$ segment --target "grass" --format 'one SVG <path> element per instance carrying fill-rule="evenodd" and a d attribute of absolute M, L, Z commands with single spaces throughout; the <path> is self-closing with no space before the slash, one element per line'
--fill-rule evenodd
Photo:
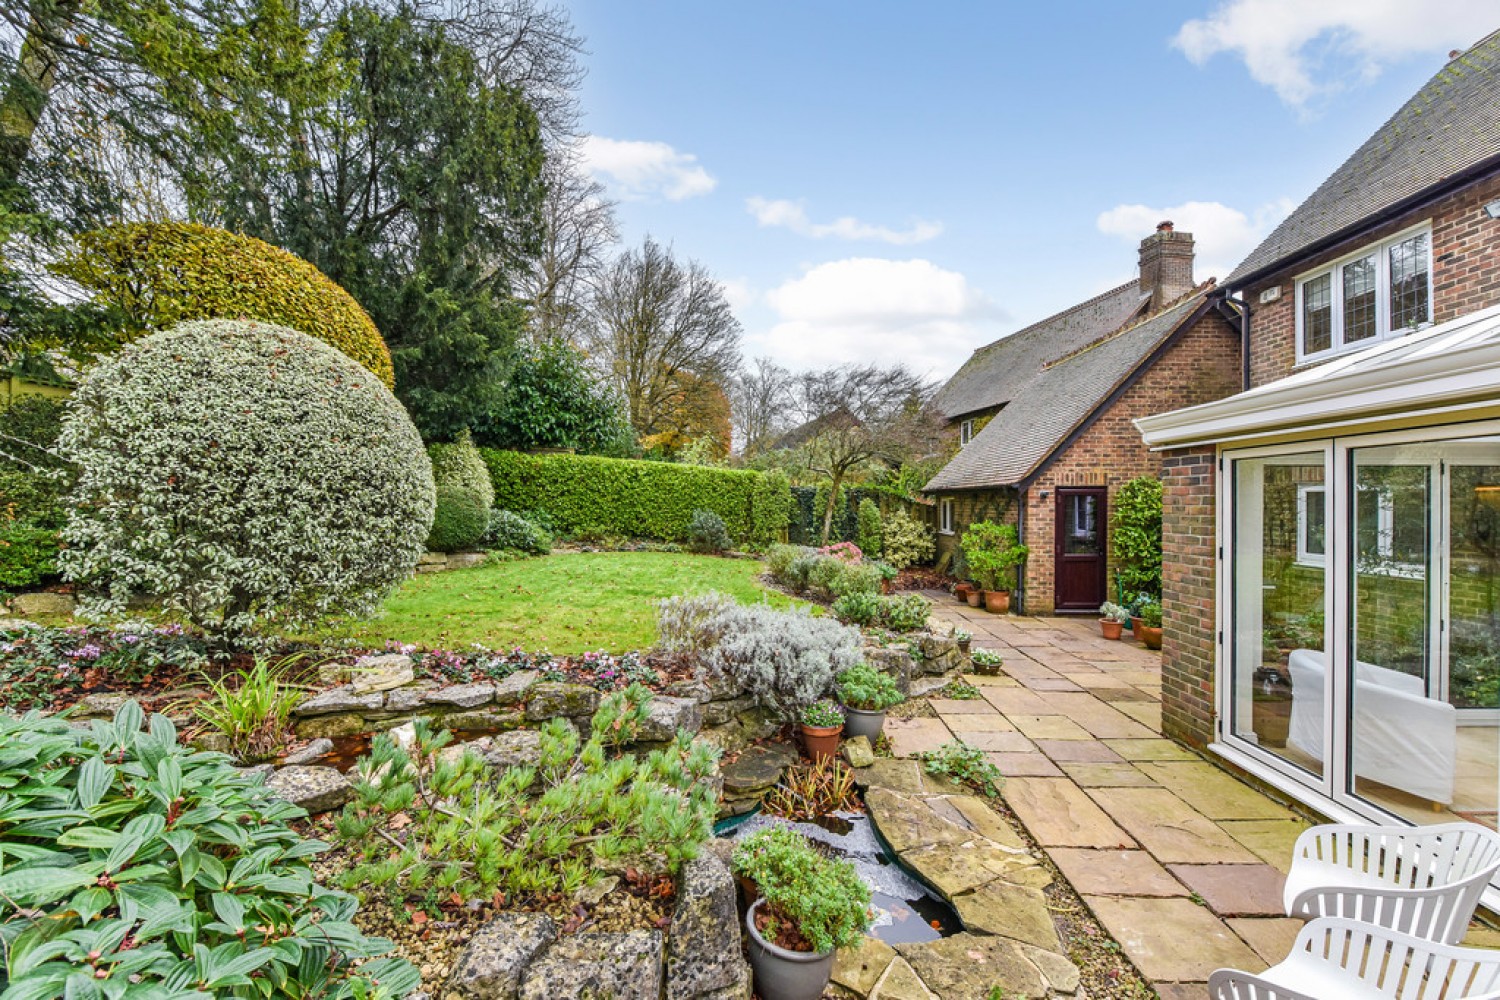
<path fill-rule="evenodd" d="M 375 620 L 344 623 L 335 633 L 377 647 L 390 640 L 434 648 L 460 648 L 477 643 L 493 648 L 520 647 L 568 655 L 593 650 L 621 653 L 650 646 L 655 640 L 655 602 L 664 597 L 717 590 L 747 604 L 766 598 L 781 608 L 791 603 L 785 596 L 765 589 L 758 579 L 764 568 L 760 561 L 662 552 L 568 553 L 416 576 L 386 602 L 386 615 Z"/>

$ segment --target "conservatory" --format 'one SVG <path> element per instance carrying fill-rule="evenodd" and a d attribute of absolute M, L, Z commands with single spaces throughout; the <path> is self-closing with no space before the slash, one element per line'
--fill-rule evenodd
<path fill-rule="evenodd" d="M 1500 309 L 1494 307 L 1385 343 L 1223 400 L 1138 421 L 1148 444 L 1159 450 L 1210 447 L 1217 451 L 1217 642 L 1213 682 L 1215 752 L 1336 819 L 1425 823 L 1465 819 L 1495 828 L 1500 797 Z"/>

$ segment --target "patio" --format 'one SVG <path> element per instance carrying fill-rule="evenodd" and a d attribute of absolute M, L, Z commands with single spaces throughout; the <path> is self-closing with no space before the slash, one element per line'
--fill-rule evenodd
<path fill-rule="evenodd" d="M 967 678 L 982 691 L 979 701 L 931 700 L 937 718 L 890 719 L 885 726 L 898 756 L 909 756 L 957 737 L 982 749 L 1006 776 L 1005 801 L 1162 998 L 1202 998 L 1209 973 L 1223 965 L 1258 971 L 1284 958 L 1302 922 L 1281 916 L 1281 889 L 1294 842 L 1309 820 L 1192 751 L 1160 736 L 1160 655 L 1131 641 L 1104 641 L 1092 619 L 1045 619 L 997 615 L 955 604 L 948 594 L 930 592 L 936 618 L 973 633 L 975 646 L 996 650 L 1005 658 L 1000 676 Z M 1500 946 L 1500 933 L 1476 926 L 1465 943 Z"/>

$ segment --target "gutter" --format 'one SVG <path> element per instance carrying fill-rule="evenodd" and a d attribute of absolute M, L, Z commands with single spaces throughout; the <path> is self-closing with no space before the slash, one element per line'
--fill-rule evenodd
<path fill-rule="evenodd" d="M 1289 268 L 1297 261 L 1334 249 L 1343 243 L 1352 241 L 1371 229 L 1468 187 L 1500 169 L 1500 154 L 1478 162 L 1421 191 L 1402 199 L 1371 215 L 1365 216 L 1357 222 L 1242 276 L 1227 280 L 1222 287 L 1228 292 L 1240 291 L 1259 280 Z"/>
<path fill-rule="evenodd" d="M 1250 341 L 1251 317 L 1248 302 L 1243 299 L 1237 299 L 1226 289 L 1223 294 L 1215 296 L 1214 305 L 1224 319 L 1232 325 L 1238 325 L 1241 339 L 1242 383 L 1241 391 L 1248 391 L 1251 387 Z"/>

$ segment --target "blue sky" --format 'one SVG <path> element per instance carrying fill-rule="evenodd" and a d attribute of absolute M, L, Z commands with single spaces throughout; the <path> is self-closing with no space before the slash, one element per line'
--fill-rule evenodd
<path fill-rule="evenodd" d="M 1134 276 L 1137 243 L 1164 217 L 1198 240 L 1197 278 L 1220 277 L 1437 70 L 1448 55 L 1500 26 L 1494 0 L 1254 0 L 1028 4 L 992 2 L 782 2 L 566 0 L 576 26 L 588 41 L 583 99 L 586 163 L 618 200 L 623 240 L 636 245 L 647 233 L 702 262 L 723 282 L 745 330 L 745 356 L 769 355 L 793 369 L 854 360 L 902 361 L 943 379 L 976 347 Z"/>

